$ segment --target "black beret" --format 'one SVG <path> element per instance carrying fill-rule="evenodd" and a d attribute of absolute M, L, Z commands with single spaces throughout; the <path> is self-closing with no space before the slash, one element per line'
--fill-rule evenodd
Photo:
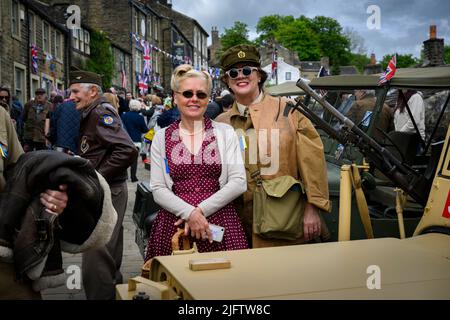
<path fill-rule="evenodd" d="M 101 76 L 95 73 L 87 71 L 71 71 L 70 74 L 69 78 L 70 85 L 77 83 L 84 83 L 95 84 L 101 86 L 102 86 L 102 81 Z"/>
<path fill-rule="evenodd" d="M 238 63 L 245 62 L 253 63 L 257 66 L 260 66 L 260 55 L 256 47 L 252 45 L 237 45 L 230 48 L 224 52 L 220 60 L 220 66 L 223 70 L 227 71 L 234 65 Z"/>

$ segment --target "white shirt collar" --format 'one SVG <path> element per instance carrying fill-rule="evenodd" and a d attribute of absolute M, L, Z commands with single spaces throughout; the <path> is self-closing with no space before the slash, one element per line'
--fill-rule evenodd
<path fill-rule="evenodd" d="M 237 106 L 240 114 L 242 115 L 240 116 L 244 116 L 245 109 L 248 107 L 244 105 L 237 102 Z M 261 102 L 263 98 L 263 92 L 261 91 L 257 98 L 249 105 L 252 105 Z"/>

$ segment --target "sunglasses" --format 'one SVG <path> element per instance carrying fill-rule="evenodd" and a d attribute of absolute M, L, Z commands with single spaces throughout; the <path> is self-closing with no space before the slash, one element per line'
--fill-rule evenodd
<path fill-rule="evenodd" d="M 200 91 L 198 91 L 195 93 L 191 90 L 186 90 L 188 91 L 179 92 L 175 91 L 178 93 L 181 93 L 185 98 L 190 99 L 195 95 L 196 95 L 197 98 L 201 100 L 206 99 L 208 97 L 207 93 Z"/>
<path fill-rule="evenodd" d="M 250 76 L 253 71 L 258 70 L 258 69 L 259 68 L 255 67 L 246 66 L 242 68 L 233 68 L 225 72 L 231 79 L 236 79 L 239 75 L 240 71 L 241 72 L 243 76 L 247 77 Z"/>
<path fill-rule="evenodd" d="M 0 100 L 9 100 L 9 96 L 0 96 Z"/>

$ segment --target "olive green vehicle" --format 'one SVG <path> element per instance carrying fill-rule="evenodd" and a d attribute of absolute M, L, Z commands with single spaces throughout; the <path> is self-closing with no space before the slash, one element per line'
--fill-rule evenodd
<path fill-rule="evenodd" d="M 398 69 L 395 75 L 387 85 L 378 86 L 379 75 L 354 75 L 332 76 L 313 79 L 309 84 L 310 88 L 325 95 L 325 99 L 333 105 L 342 116 L 354 122 L 356 127 L 377 141 L 381 147 L 386 149 L 400 161 L 402 165 L 411 170 L 410 175 L 417 171 L 417 184 L 402 187 L 418 189 L 407 192 L 409 196 L 403 209 L 405 237 L 412 235 L 422 215 L 439 159 L 450 118 L 449 96 L 450 92 L 450 67 L 436 67 L 434 68 L 424 68 Z M 365 155 L 352 136 L 346 136 L 345 125 L 313 99 L 306 106 L 336 130 L 342 141 L 326 132 L 316 120 L 312 119 L 321 135 L 327 160 L 330 195 L 333 205 L 332 214 L 323 214 L 332 234 L 332 240 L 338 240 L 338 228 L 341 186 L 341 165 L 362 164 L 365 159 L 371 166 L 361 171 L 362 187 L 367 201 L 374 237 L 400 237 L 399 222 L 397 218 L 395 187 L 400 187 L 397 182 L 386 176 L 369 155 Z M 422 142 L 419 133 L 414 134 L 394 131 L 393 124 L 393 113 L 399 90 L 412 89 L 422 92 L 426 108 L 426 139 Z M 362 223 L 354 191 L 351 202 L 351 239 L 365 239 L 368 235 Z M 359 107 L 351 98 L 344 102 L 341 98 L 342 94 L 352 94 L 356 90 L 374 90 L 373 107 L 363 110 L 353 110 Z M 391 122 L 387 131 L 386 125 L 380 130 L 381 117 L 386 117 L 386 108 L 391 114 Z M 288 95 L 296 95 L 305 94 L 304 90 L 299 88 L 297 92 L 290 90 Z M 370 145 L 365 143 L 362 148 L 371 149 Z M 273 91 L 283 95 L 283 90 L 277 91 L 275 87 Z M 418 151 L 418 144 L 422 144 L 422 150 Z M 358 140 L 363 139 L 357 135 Z"/>

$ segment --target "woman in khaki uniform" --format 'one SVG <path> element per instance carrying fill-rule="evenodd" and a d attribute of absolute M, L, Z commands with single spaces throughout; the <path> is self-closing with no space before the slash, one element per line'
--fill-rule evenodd
<path fill-rule="evenodd" d="M 287 99 L 271 97 L 262 90 L 267 74 L 261 69 L 259 52 L 254 46 L 246 45 L 239 45 L 226 50 L 221 59 L 221 67 L 225 73 L 221 79 L 233 93 L 237 99 L 230 110 L 218 116 L 217 121 L 231 124 L 237 132 L 241 142 L 241 150 L 244 156 L 247 175 L 247 190 L 240 199 L 240 215 L 249 241 L 253 241 L 253 248 L 304 243 L 320 236 L 325 239 L 328 235 L 328 231 L 319 214 L 319 209 L 328 213 L 331 209 L 329 198 L 326 166 L 321 139 L 311 122 L 305 117 L 297 112 L 290 113 L 286 118 L 283 114 Z M 289 175 L 302 181 L 305 191 L 305 209 L 303 215 L 303 236 L 293 241 L 263 238 L 252 232 L 253 216 L 253 191 L 255 187 L 255 181 L 251 175 L 255 166 L 260 168 L 262 180 L 272 179 L 280 176 Z"/>

